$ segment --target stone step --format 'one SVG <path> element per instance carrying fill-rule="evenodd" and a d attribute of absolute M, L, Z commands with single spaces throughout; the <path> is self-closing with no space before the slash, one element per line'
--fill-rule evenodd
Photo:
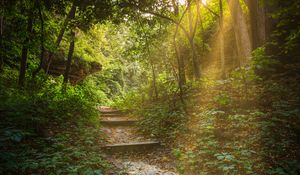
<path fill-rule="evenodd" d="M 126 115 L 122 113 L 117 113 L 113 112 L 115 113 L 101 113 L 101 116 L 104 117 L 126 117 Z"/>
<path fill-rule="evenodd" d="M 99 112 L 103 114 L 121 114 L 123 113 L 119 110 L 114 109 L 106 110 L 99 109 Z"/>
<path fill-rule="evenodd" d="M 101 119 L 101 121 L 125 121 L 136 120 L 135 118 L 126 116 L 124 115 L 105 115 L 100 117 Z"/>
<path fill-rule="evenodd" d="M 100 106 L 97 108 L 99 112 L 103 114 L 116 113 L 122 113 L 120 110 L 105 106 Z"/>
<path fill-rule="evenodd" d="M 107 151 L 114 152 L 126 152 L 137 151 L 141 151 L 143 152 L 151 150 L 160 146 L 160 142 L 158 141 L 148 141 L 146 142 L 140 142 L 128 143 L 124 143 L 108 144 L 102 147 L 104 149 Z"/>
<path fill-rule="evenodd" d="M 107 120 L 103 119 L 100 121 L 102 125 L 107 126 L 131 126 L 136 124 L 137 120 L 131 120 L 133 119 L 127 120 Z"/>

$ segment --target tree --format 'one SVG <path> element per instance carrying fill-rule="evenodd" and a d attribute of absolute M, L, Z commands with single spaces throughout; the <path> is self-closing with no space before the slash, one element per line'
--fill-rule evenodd
<path fill-rule="evenodd" d="M 28 9 L 27 12 L 28 13 L 27 18 L 27 23 L 26 36 L 24 40 L 23 44 L 20 67 L 19 77 L 18 84 L 21 88 L 22 87 L 24 86 L 26 70 L 27 62 L 28 51 L 30 39 L 30 35 L 32 31 L 33 23 L 33 16 L 32 9 Z"/>
<path fill-rule="evenodd" d="M 225 75 L 225 51 L 224 47 L 225 49 L 224 40 L 224 26 L 223 22 L 224 24 L 223 9 L 223 1 L 221 0 L 219 0 L 219 6 L 220 10 L 219 17 L 219 39 L 220 47 L 219 45 L 220 51 L 220 60 L 221 68 L 220 73 L 221 71 L 221 75 L 224 79 Z"/>
<path fill-rule="evenodd" d="M 235 39 L 237 50 L 237 54 L 239 62 L 239 65 L 243 65 L 247 62 L 251 55 L 251 44 L 247 23 L 246 25 L 246 20 L 239 1 L 233 0 L 228 0 L 229 8 L 231 13 L 231 17 L 233 22 L 233 27 L 234 31 Z"/>
<path fill-rule="evenodd" d="M 0 16 L 0 73 L 2 70 L 4 62 L 2 53 L 3 45 L 2 47 L 3 37 L 3 28 L 4 20 L 3 13 L 4 13 L 1 7 Z M 4 7 L 4 0 L 0 0 L 2 1 L 0 2 L 2 7 Z"/>
<path fill-rule="evenodd" d="M 261 46 L 265 42 L 266 38 L 266 27 L 265 22 L 266 18 L 265 9 L 262 5 L 259 0 L 246 0 L 246 3 L 248 6 L 250 18 L 251 37 L 252 49 L 253 50 Z"/>
<path fill-rule="evenodd" d="M 75 34 L 74 29 L 71 29 L 70 40 L 70 44 L 69 49 L 68 56 L 67 60 L 66 65 L 64 76 L 64 83 L 68 83 L 70 70 L 71 69 L 72 57 L 74 52 L 75 42 Z M 75 15 L 75 12 L 74 13 Z"/>
<path fill-rule="evenodd" d="M 32 74 L 32 78 L 34 79 L 38 72 L 42 69 L 44 62 L 45 45 L 44 28 L 44 19 L 42 9 L 40 2 L 38 2 L 37 7 L 38 5 L 38 10 L 40 22 L 41 33 L 40 34 L 40 62 L 36 70 L 34 70 Z"/>
<path fill-rule="evenodd" d="M 63 38 L 65 31 L 70 20 L 72 20 L 74 18 L 73 15 L 76 9 L 76 5 L 75 4 L 76 0 L 74 0 L 71 8 L 67 16 L 64 21 L 59 33 L 56 40 L 55 45 L 56 50 L 59 46 Z M 46 73 L 48 73 L 52 60 L 53 54 L 55 53 L 51 52 L 50 51 L 47 61 Z M 40 63 L 41 65 L 43 64 L 41 63 Z"/>

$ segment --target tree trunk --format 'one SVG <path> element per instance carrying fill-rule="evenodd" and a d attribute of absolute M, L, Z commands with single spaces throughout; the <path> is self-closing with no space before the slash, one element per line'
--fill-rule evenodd
<path fill-rule="evenodd" d="M 173 41 L 175 52 L 177 60 L 178 66 L 178 79 L 179 93 L 181 102 L 183 105 L 185 104 L 183 96 L 184 94 L 184 90 L 183 88 L 186 83 L 185 74 L 185 67 L 184 60 L 179 51 L 177 48 L 176 38 L 180 23 L 183 17 L 183 15 L 176 25 L 176 30 L 174 34 Z M 175 2 L 175 0 L 172 0 L 175 11 L 174 9 L 174 16 L 177 18 L 179 18 L 178 2 Z"/>
<path fill-rule="evenodd" d="M 258 33 L 258 45 L 259 47 L 263 45 L 265 43 L 266 39 L 266 23 L 267 19 L 266 14 L 266 9 L 265 7 L 261 7 L 261 6 L 258 2 L 258 17 L 257 21 L 258 25 L 257 23 Z"/>
<path fill-rule="evenodd" d="M 219 4 L 220 12 L 219 17 L 220 15 L 219 22 L 220 29 L 219 34 L 220 36 L 219 41 L 220 47 L 219 45 L 220 53 L 220 57 L 221 73 L 221 77 L 224 78 L 225 76 L 225 53 L 224 46 L 225 48 L 224 41 L 224 36 L 223 19 L 224 21 L 223 14 L 223 4 L 222 0 L 219 0 Z"/>
<path fill-rule="evenodd" d="M 196 52 L 194 40 L 194 38 L 196 26 L 194 28 L 193 23 L 193 21 L 191 9 L 191 4 L 186 8 L 188 8 L 188 12 L 189 28 L 189 41 L 192 51 L 192 56 L 193 68 L 194 78 L 197 80 L 201 79 L 200 78 L 200 74 L 198 62 Z M 196 20 L 196 25 L 197 23 L 197 18 Z M 192 2 L 187 2 L 190 3 L 191 3 Z"/>
<path fill-rule="evenodd" d="M 237 48 L 237 54 L 239 65 L 243 65 L 246 64 L 251 55 L 251 43 L 249 34 L 246 22 L 241 6 L 238 0 L 228 0 L 229 8 L 230 10 L 233 23 L 233 27 L 234 31 L 236 44 Z"/>
<path fill-rule="evenodd" d="M 258 1 L 256 0 L 249 0 L 249 5 L 250 21 L 251 32 L 252 44 L 252 49 L 256 49 L 258 46 L 258 40 L 257 23 L 256 19 L 257 21 L 257 13 Z"/>
<path fill-rule="evenodd" d="M 41 34 L 40 40 L 41 44 L 40 42 L 41 45 L 40 48 L 41 46 L 40 50 L 41 48 L 40 53 L 41 51 L 40 56 L 40 61 L 39 65 L 37 69 L 33 71 L 32 76 L 33 80 L 34 79 L 38 72 L 42 69 L 44 62 L 44 50 L 45 52 L 44 43 L 44 21 L 41 8 L 40 3 L 38 8 L 39 12 L 39 16 L 40 20 Z"/>
<path fill-rule="evenodd" d="M 149 62 L 151 62 L 152 76 L 153 80 L 153 84 L 155 95 L 155 100 L 159 99 L 158 98 L 158 92 L 156 82 L 156 76 L 154 64 L 152 60 Z"/>
<path fill-rule="evenodd" d="M 199 13 L 199 20 L 201 33 L 204 33 L 205 30 L 204 29 L 203 20 L 201 14 L 199 1 L 198 0 L 197 7 L 197 13 Z M 205 44 L 204 40 L 202 40 L 201 49 L 200 59 L 199 60 L 201 64 L 201 60 L 204 56 L 205 50 Z M 199 70 L 201 68 L 200 64 L 199 66 Z"/>
<path fill-rule="evenodd" d="M 3 52 L 3 43 L 2 45 L 3 39 L 3 29 L 4 17 L 2 16 L 0 16 L 0 73 L 3 69 L 4 61 L 3 55 L 4 57 Z M 3 8 L 4 6 L 4 0 L 1 0 L 1 4 Z"/>
<path fill-rule="evenodd" d="M 27 24 L 26 37 L 23 44 L 22 51 L 20 67 L 19 77 L 18 84 L 21 88 L 22 87 L 24 86 L 26 70 L 27 63 L 28 47 L 30 39 L 30 35 L 32 30 L 33 22 L 33 18 L 32 20 L 33 15 L 32 12 L 29 12 L 28 18 L 27 20 Z"/>
<path fill-rule="evenodd" d="M 266 19 L 265 9 L 264 7 L 260 7 L 259 0 L 246 0 L 247 5 L 248 5 L 250 17 L 250 21 L 251 35 L 252 48 L 253 50 L 261 46 L 262 46 L 266 39 L 266 23 L 265 25 Z"/>
<path fill-rule="evenodd" d="M 66 68 L 64 74 L 64 82 L 65 84 L 68 83 L 70 70 L 71 68 L 72 58 L 74 50 L 75 42 L 75 33 L 72 29 L 71 34 L 70 45 L 68 55 L 66 66 Z"/>
<path fill-rule="evenodd" d="M 184 104 L 184 100 L 183 96 L 184 94 L 184 90 L 183 88 L 186 83 L 185 74 L 185 67 L 184 60 L 179 52 L 178 48 L 177 50 L 176 38 L 177 30 L 176 30 L 173 40 L 174 47 L 175 49 L 176 55 L 178 66 L 178 83 L 180 94 L 180 99 L 182 103 L 183 104 Z M 177 28 L 178 30 L 178 25 Z"/>
<path fill-rule="evenodd" d="M 64 22 L 62 27 L 56 40 L 56 44 L 55 47 L 58 48 L 63 38 L 65 31 L 66 28 L 70 20 L 74 18 L 76 16 L 72 15 L 75 14 L 76 8 L 75 2 L 74 0 L 72 7 L 69 12 Z M 50 52 L 49 55 L 47 62 L 46 74 L 47 73 L 48 75 L 49 70 L 52 60 L 52 58 L 54 53 L 52 52 Z"/>

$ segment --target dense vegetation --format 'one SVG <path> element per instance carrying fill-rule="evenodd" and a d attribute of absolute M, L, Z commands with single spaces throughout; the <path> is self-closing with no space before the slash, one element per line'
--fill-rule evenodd
<path fill-rule="evenodd" d="M 140 118 L 138 125 L 142 132 L 160 139 L 172 152 L 178 172 L 182 174 L 266 174 L 295 175 L 300 174 L 300 113 L 299 109 L 300 87 L 299 82 L 300 58 L 300 1 L 258 0 L 149 0 L 145 1 L 47 0 L 0 0 L 0 174 L 103 174 L 114 167 L 108 163 L 101 149 L 105 137 L 100 129 L 98 106 L 112 106 L 132 113 Z"/>

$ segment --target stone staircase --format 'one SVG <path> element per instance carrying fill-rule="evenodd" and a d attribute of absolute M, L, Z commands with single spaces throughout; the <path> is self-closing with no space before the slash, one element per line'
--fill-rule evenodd
<path fill-rule="evenodd" d="M 112 153 L 116 152 L 143 152 L 151 150 L 160 146 L 160 142 L 152 138 L 149 138 L 139 133 L 135 125 L 138 120 L 127 114 L 118 110 L 107 107 L 100 107 L 99 109 L 101 116 L 102 131 L 106 134 L 107 138 L 107 144 L 102 148 Z"/>

